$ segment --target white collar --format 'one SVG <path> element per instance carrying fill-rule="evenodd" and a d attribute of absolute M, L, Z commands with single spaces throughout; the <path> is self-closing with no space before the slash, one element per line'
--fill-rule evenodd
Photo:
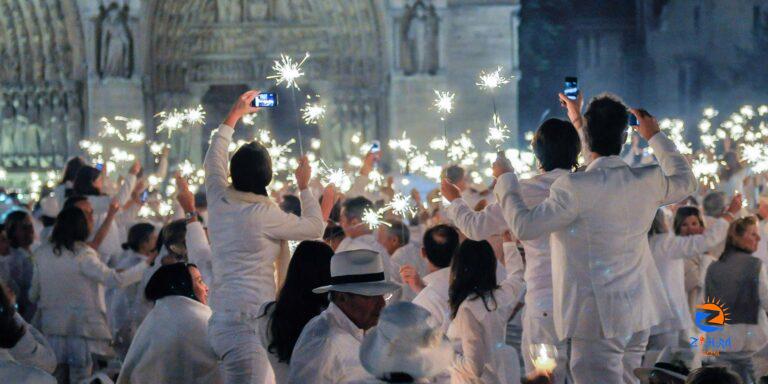
<path fill-rule="evenodd" d="M 619 156 L 614 155 L 612 156 L 602 156 L 590 162 L 586 169 L 587 172 L 592 170 L 606 168 L 610 168 L 629 167 L 627 163 L 622 160 Z"/>
<path fill-rule="evenodd" d="M 329 319 L 341 330 L 353 336 L 357 340 L 362 343 L 364 335 L 364 331 L 356 326 L 338 306 L 331 302 L 326 310 L 328 313 Z"/>
<path fill-rule="evenodd" d="M 225 198 L 238 201 L 247 203 L 260 204 L 270 204 L 275 205 L 274 201 L 273 201 L 267 196 L 259 195 L 254 193 L 244 192 L 236 190 L 230 185 L 225 191 Z"/>
<path fill-rule="evenodd" d="M 447 281 L 450 276 L 450 267 L 445 267 L 430 273 L 423 277 L 423 281 L 428 285 L 432 285 L 440 281 Z"/>

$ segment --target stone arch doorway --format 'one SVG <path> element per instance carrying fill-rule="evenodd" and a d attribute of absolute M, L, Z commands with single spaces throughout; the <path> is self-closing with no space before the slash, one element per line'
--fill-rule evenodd
<path fill-rule="evenodd" d="M 305 87 L 300 90 L 294 90 L 295 94 L 295 100 L 291 93 L 291 90 L 287 90 L 283 87 L 272 86 L 268 91 L 277 93 L 279 101 L 279 108 L 272 110 L 267 110 L 269 122 L 273 135 L 280 143 L 286 142 L 292 138 L 296 138 L 300 129 L 304 142 L 303 144 L 306 151 L 309 147 L 309 142 L 311 138 L 320 138 L 321 135 L 317 124 L 306 124 L 303 119 L 300 109 L 305 105 L 308 95 L 314 97 L 318 93 L 311 88 Z"/>
<path fill-rule="evenodd" d="M 302 85 L 311 83 L 328 108 L 327 117 L 317 129 L 324 142 L 322 155 L 329 159 L 342 159 L 350 149 L 332 137 L 342 136 L 339 132 L 363 132 L 368 137 L 385 135 L 388 84 L 383 2 L 376 0 L 182 0 L 170 1 L 152 0 L 146 9 L 149 20 L 149 50 L 145 67 L 149 75 L 150 111 L 155 113 L 160 110 L 199 103 L 211 85 L 228 85 L 246 84 L 252 89 L 270 89 L 275 83 L 265 78 L 271 73 L 272 62 L 283 53 L 299 58 L 309 51 L 312 55 L 303 68 L 306 74 Z"/>

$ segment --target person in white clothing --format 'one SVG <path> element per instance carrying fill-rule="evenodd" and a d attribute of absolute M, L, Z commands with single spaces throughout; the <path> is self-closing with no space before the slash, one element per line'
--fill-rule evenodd
<path fill-rule="evenodd" d="M 154 302 L 154 307 L 136 332 L 136 336 L 129 349 L 117 381 L 120 384 L 160 382 L 170 384 L 185 384 L 189 383 L 210 384 L 218 384 L 223 382 L 218 359 L 206 338 L 206 330 L 211 311 L 207 304 L 208 289 L 202 279 L 200 272 L 193 264 L 175 263 L 160 267 L 150 279 L 144 293 L 148 301 Z"/>
<path fill-rule="evenodd" d="M 77 207 L 70 207 L 62 210 L 59 214 L 49 242 L 40 247 L 36 257 L 31 296 L 35 299 L 39 298 L 39 313 L 42 332 L 46 335 L 57 356 L 59 366 L 55 375 L 63 382 L 68 375 L 70 382 L 77 383 L 89 376 L 92 366 L 91 353 L 107 356 L 112 354 L 111 344 L 112 336 L 107 322 L 104 293 L 105 287 L 125 287 L 140 280 L 143 272 L 155 258 L 148 257 L 145 261 L 121 272 L 111 269 L 101 261 L 96 251 L 85 243 L 93 227 L 93 218 Z"/>
<path fill-rule="evenodd" d="M 305 326 L 293 350 L 288 378 L 289 384 L 328 384 L 343 383 L 368 377 L 360 362 L 359 352 L 364 334 L 378 323 L 380 314 L 385 305 L 385 295 L 389 295 L 398 289 L 398 285 L 386 280 L 381 256 L 378 252 L 363 249 L 336 253 L 331 259 L 330 274 L 330 285 L 316 288 L 313 293 L 330 293 L 330 306 Z"/>
<path fill-rule="evenodd" d="M 748 384 L 755 383 L 752 355 L 759 351 L 768 344 L 768 318 L 765 313 L 768 309 L 768 273 L 764 263 L 753 255 L 760 240 L 756 217 L 749 216 L 734 221 L 729 227 L 725 252 L 707 270 L 705 281 L 705 297 L 709 298 L 708 303 L 714 303 L 727 308 L 727 317 L 723 323 L 709 323 L 710 313 L 701 313 L 708 318 L 696 322 L 700 326 L 714 325 L 713 329 L 701 329 L 709 332 L 706 337 L 716 340 L 729 340 L 731 344 L 727 350 L 717 351 L 716 361 L 729 364 L 733 370 L 741 376 L 743 382 Z M 702 344 L 701 349 L 708 348 Z"/>
<path fill-rule="evenodd" d="M 391 275 L 398 284 L 402 282 L 399 272 L 404 265 L 409 264 L 416 267 L 420 275 L 426 275 L 426 264 L 420 256 L 420 248 L 411 243 L 409 228 L 402 221 L 396 220 L 389 220 L 389 225 L 383 225 L 378 228 L 377 233 L 377 241 L 385 250 L 391 266 Z M 410 301 L 419 293 L 404 285 L 396 301 Z"/>
<path fill-rule="evenodd" d="M 186 228 L 186 246 L 190 262 L 195 264 L 202 275 L 206 284 L 212 284 L 212 264 L 213 256 L 207 232 L 203 225 L 201 218 L 201 214 L 198 209 L 195 196 L 190 190 L 187 181 L 178 172 L 175 177 L 178 192 L 177 196 L 177 200 L 184 211 L 187 223 Z"/>
<path fill-rule="evenodd" d="M 11 280 L 9 284 L 13 288 L 19 308 L 19 312 L 26 321 L 32 321 L 36 311 L 36 305 L 29 297 L 29 293 L 32 282 L 33 264 L 33 254 L 31 249 L 35 236 L 35 231 L 31 215 L 26 210 L 16 210 L 8 214 L 5 219 L 4 226 L 10 246 L 10 254 L 4 257 L 6 261 Z"/>
<path fill-rule="evenodd" d="M 551 185 L 549 198 L 534 207 L 529 207 L 522 198 L 520 185 L 508 160 L 501 156 L 493 165 L 493 173 L 497 178 L 495 191 L 505 219 L 513 233 L 521 240 L 530 240 L 550 232 L 555 329 L 560 339 L 571 338 L 570 368 L 575 384 L 637 382 L 632 369 L 639 367 L 647 342 L 650 328 L 673 315 L 648 243 L 647 234 L 658 207 L 685 199 L 696 190 L 697 182 L 689 164 L 677 150 L 674 143 L 661 133 L 657 121 L 645 111 L 630 110 L 639 120 L 638 131 L 653 149 L 660 165 L 632 169 L 618 156 L 627 134 L 628 109 L 622 102 L 610 95 L 601 95 L 591 101 L 582 119 L 581 112 L 581 95 L 574 101 L 560 93 L 560 100 L 566 104 L 569 117 L 576 128 L 584 131 L 592 160 L 584 172 L 568 174 L 559 178 Z"/>
<path fill-rule="evenodd" d="M 553 320 L 552 271 L 550 252 L 550 236 L 547 234 L 536 238 L 522 241 L 526 256 L 525 279 L 527 286 L 525 299 L 526 309 L 523 313 L 522 350 L 527 351 L 529 345 L 542 343 L 556 346 L 558 363 L 552 378 L 554 383 L 564 383 L 567 376 L 568 343 L 559 339 L 556 334 Z M 531 145 L 540 166 L 541 174 L 520 182 L 521 195 L 527 206 L 532 207 L 540 203 L 549 196 L 549 189 L 558 178 L 571 172 L 577 167 L 581 145 L 579 135 L 571 123 L 558 119 L 547 119 L 535 132 Z M 507 224 L 504 220 L 501 207 L 498 203 L 491 204 L 479 212 L 474 211 L 459 195 L 459 190 L 446 180 L 441 184 L 442 195 L 451 203 L 447 209 L 448 216 L 467 237 L 474 240 L 483 240 L 507 230 Z M 530 354 L 523 355 L 526 371 L 529 375 L 535 370 Z"/>
<path fill-rule="evenodd" d="M 82 166 L 86 165 L 85 161 L 80 156 L 70 158 L 67 162 L 64 169 L 62 179 L 58 185 L 54 188 L 53 195 L 57 202 L 59 207 L 63 207 L 64 203 L 71 193 L 67 191 L 72 189 L 75 178 L 78 172 Z"/>
<path fill-rule="evenodd" d="M 277 300 L 264 304 L 259 319 L 257 331 L 263 347 L 267 350 L 269 360 L 273 370 L 276 384 L 287 384 L 289 366 L 294 347 L 303 329 L 308 322 L 328 307 L 329 302 L 327 294 L 317 294 L 312 292 L 313 289 L 330 284 L 330 262 L 334 252 L 327 244 L 317 241 L 303 241 L 297 247 L 289 264 L 285 283 L 281 288 Z"/>
<path fill-rule="evenodd" d="M 56 380 L 50 375 L 56 367 L 56 358 L 51 349 L 39 333 L 19 316 L 15 309 L 15 302 L 13 292 L 0 282 L 0 382 L 7 383 L 34 384 L 55 384 Z"/>
<path fill-rule="evenodd" d="M 424 233 L 422 255 L 426 259 L 428 266 L 428 273 L 422 279 L 416 268 L 410 265 L 404 266 L 400 271 L 403 281 L 414 291 L 419 292 L 412 302 L 430 311 L 430 320 L 446 334 L 450 321 L 449 288 L 450 265 L 460 241 L 458 231 L 449 225 L 441 224 L 430 228 Z"/>
<path fill-rule="evenodd" d="M 668 230 L 664 211 L 659 208 L 649 231 L 649 243 L 653 257 L 665 288 L 673 311 L 674 317 L 652 327 L 647 348 L 651 350 L 661 350 L 665 348 L 678 348 L 689 344 L 688 333 L 693 328 L 684 283 L 684 259 L 695 257 L 700 255 L 726 237 L 729 224 L 741 208 L 741 197 L 736 195 L 729 208 L 728 213 L 723 215 L 705 230 L 701 225 L 692 230 L 688 236 L 680 236 L 678 227 L 673 234 Z M 680 223 L 679 217 L 699 219 L 698 208 L 687 206 L 678 208 L 675 219 L 675 223 Z M 696 214 L 690 214 L 695 210 Z"/>
<path fill-rule="evenodd" d="M 520 374 L 519 357 L 515 349 L 505 344 L 507 324 L 517 303 L 521 300 L 525 287 L 523 279 L 523 263 L 515 243 L 505 241 L 504 248 L 505 267 L 507 275 L 504 281 L 497 283 L 496 274 L 497 262 L 491 245 L 486 241 L 465 240 L 459 247 L 451 265 L 449 296 L 451 322 L 447 334 L 458 354 L 451 368 L 451 384 L 458 384 L 511 384 L 519 382 Z"/>
<path fill-rule="evenodd" d="M 418 305 L 406 302 L 401 302 L 389 306 L 383 310 L 378 324 L 372 331 L 367 333 L 360 348 L 360 363 L 372 377 L 352 382 L 356 384 L 403 383 L 426 383 L 435 382 L 436 376 L 445 374 L 453 359 L 453 350 L 440 329 L 429 324 L 429 312 Z"/>
<path fill-rule="evenodd" d="M 289 253 L 288 240 L 296 241 L 321 238 L 334 200 L 333 189 L 326 188 L 323 209 L 308 187 L 312 170 L 305 156 L 300 159 L 295 175 L 302 206 L 302 217 L 283 212 L 268 196 L 267 189 L 273 175 L 269 153 L 263 145 L 254 141 L 239 147 L 229 161 L 228 149 L 236 125 L 242 116 L 258 111 L 251 105 L 259 91 L 248 91 L 237 99 L 225 120 L 214 133 L 204 161 L 206 193 L 209 213 L 208 229 L 213 253 L 213 283 L 210 302 L 213 311 L 208 330 L 211 345 L 221 359 L 226 383 L 262 383 L 269 368 L 266 354 L 255 331 L 261 304 L 275 299 L 277 288 L 275 278 L 276 262 L 279 279 L 288 264 Z"/>

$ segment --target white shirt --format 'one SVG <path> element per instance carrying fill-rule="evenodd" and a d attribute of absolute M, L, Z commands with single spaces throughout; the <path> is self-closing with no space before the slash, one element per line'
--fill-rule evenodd
<path fill-rule="evenodd" d="M 690 258 L 700 255 L 726 237 L 729 223 L 722 219 L 718 219 L 700 235 L 684 236 L 677 236 L 672 233 L 657 234 L 648 238 L 652 254 L 669 299 L 673 311 L 674 317 L 652 327 L 651 334 L 655 334 L 690 329 L 693 325 L 688 305 L 688 299 L 684 282 L 684 259 Z"/>
<path fill-rule="evenodd" d="M 187 224 L 187 230 L 185 239 L 187 247 L 189 261 L 197 266 L 206 285 L 212 285 L 213 276 L 212 267 L 213 257 L 211 247 L 204 229 L 202 225 L 198 220 Z"/>
<path fill-rule="evenodd" d="M 399 274 L 400 268 L 406 265 L 410 265 L 416 268 L 417 273 L 421 276 L 427 275 L 427 263 L 423 257 L 421 257 L 421 248 L 412 243 L 408 243 L 395 251 L 391 257 L 393 272 Z M 417 293 L 412 290 L 409 286 L 403 284 L 401 301 L 411 301 L 416 297 Z"/>
<path fill-rule="evenodd" d="M 207 306 L 195 300 L 181 296 L 168 296 L 156 301 L 155 305 L 139 328 L 127 354 L 118 379 L 117 384 L 161 382 L 170 384 L 203 383 L 208 384 L 223 383 L 223 378 L 220 372 L 218 359 L 207 339 L 207 324 L 212 312 Z"/>
<path fill-rule="evenodd" d="M 514 362 L 508 361 L 511 347 L 505 344 L 507 323 L 516 305 L 521 299 L 525 286 L 523 279 L 522 259 L 514 243 L 504 243 L 504 254 L 507 273 L 506 278 L 493 293 L 496 303 L 496 307 L 489 298 L 487 309 L 483 300 L 471 295 L 460 305 L 455 318 L 451 322 L 447 335 L 456 348 L 457 356 L 451 368 L 451 383 L 482 383 L 487 384 L 506 383 L 510 384 L 519 381 L 520 374 L 518 361 L 515 381 L 509 381 L 510 372 L 514 367 Z"/>
<path fill-rule="evenodd" d="M 234 132 L 233 128 L 222 124 L 214 133 L 204 163 L 206 178 L 205 182 L 209 213 L 208 229 L 214 257 L 212 261 L 213 281 L 210 304 L 213 311 L 230 311 L 256 315 L 260 304 L 275 299 L 276 288 L 274 263 L 281 254 L 288 252 L 287 240 L 302 241 L 322 238 L 325 226 L 319 203 L 308 189 L 299 192 L 302 208 L 302 217 L 286 213 L 267 197 L 235 190 L 228 184 L 228 147 Z"/>
<path fill-rule="evenodd" d="M 114 257 L 118 257 L 122 252 L 122 240 L 117 222 L 113 220 L 108 231 L 106 236 L 97 250 L 102 260 L 106 262 Z M 94 222 L 93 232 L 91 235 L 91 241 L 98 230 L 104 222 L 107 216 L 113 197 L 106 195 L 89 195 L 87 198 L 93 208 Z M 136 175 L 129 174 L 125 176 L 124 181 L 115 197 L 121 206 L 125 205 L 130 198 L 133 189 L 136 183 Z"/>
<path fill-rule="evenodd" d="M 362 367 L 359 357 L 359 349 L 364 336 L 364 331 L 358 328 L 335 304 L 331 303 L 328 308 L 308 323 L 302 332 L 294 348 L 292 355 L 288 379 L 289 384 L 333 384 L 362 379 L 370 376 Z"/>
<path fill-rule="evenodd" d="M 142 308 L 143 302 L 143 287 L 139 281 L 123 288 L 115 288 L 111 289 L 108 308 L 109 322 L 116 342 L 125 343 L 126 347 L 129 344 L 136 330 L 143 320 L 146 314 Z M 128 249 L 123 254 L 115 265 L 115 270 L 125 270 L 140 264 L 146 264 L 146 256 Z"/>
<path fill-rule="evenodd" d="M 414 298 L 412 302 L 426 309 L 431 314 L 431 318 L 434 322 L 433 326 L 439 326 L 446 333 L 450 322 L 449 286 L 450 282 L 450 267 L 446 267 L 433 272 L 423 277 L 426 287 Z"/>
<path fill-rule="evenodd" d="M 514 173 L 508 173 L 498 178 L 495 190 L 506 221 L 519 239 L 528 240 L 552 232 L 551 247 L 555 328 L 560 339 L 576 336 L 587 338 L 612 338 L 626 336 L 645 330 L 673 316 L 665 291 L 651 254 L 647 234 L 658 207 L 679 201 L 696 191 L 697 181 L 687 161 L 663 133 L 657 133 L 649 142 L 661 165 L 632 169 L 617 156 L 601 157 L 591 162 L 585 172 L 569 174 L 559 178 L 552 184 L 549 198 L 530 210 L 520 195 L 520 185 Z"/>

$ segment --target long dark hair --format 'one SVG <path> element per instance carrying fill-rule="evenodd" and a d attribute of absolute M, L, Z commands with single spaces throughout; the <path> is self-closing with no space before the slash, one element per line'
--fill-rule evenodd
<path fill-rule="evenodd" d="M 74 252 L 74 245 L 78 242 L 86 241 L 89 235 L 88 227 L 88 223 L 85 215 L 81 209 L 74 207 L 69 207 L 62 210 L 58 215 L 51 235 L 50 240 L 53 245 L 53 253 L 60 256 L 62 247 Z"/>
<path fill-rule="evenodd" d="M 85 163 L 82 158 L 78 157 L 74 157 L 67 161 L 62 179 L 59 184 L 64 184 L 67 182 L 73 182 L 75 179 L 77 174 L 81 167 L 85 166 Z"/>
<path fill-rule="evenodd" d="M 182 296 L 190 298 L 197 301 L 200 301 L 194 293 L 193 282 L 189 267 L 198 267 L 194 264 L 180 262 L 161 266 L 150 278 L 144 292 L 145 298 L 149 301 L 153 302 L 168 296 Z"/>
<path fill-rule="evenodd" d="M 101 195 L 101 191 L 95 187 L 93 184 L 101 174 L 101 171 L 96 168 L 87 165 L 83 165 L 77 173 L 73 183 L 72 193 L 79 195 Z"/>
<path fill-rule="evenodd" d="M 273 174 L 271 158 L 265 146 L 256 141 L 254 141 L 239 147 L 230 160 L 230 174 L 232 181 L 232 185 L 235 190 L 267 196 L 267 186 L 271 183 Z"/>
<path fill-rule="evenodd" d="M 333 254 L 331 247 L 321 241 L 303 241 L 297 247 L 289 264 L 285 283 L 281 289 L 276 301 L 267 305 L 262 316 L 265 316 L 270 308 L 275 307 L 269 322 L 270 339 L 267 351 L 277 354 L 280 362 L 290 362 L 293 349 L 305 325 L 314 317 L 321 313 L 329 304 L 328 296 L 324 294 L 313 294 L 312 289 L 330 284 L 330 261 Z"/>
<path fill-rule="evenodd" d="M 493 291 L 499 288 L 496 277 L 496 260 L 492 246 L 485 240 L 480 241 L 466 240 L 459 247 L 457 254 L 452 258 L 449 291 L 449 301 L 451 309 L 451 319 L 455 318 L 462 302 L 479 298 L 483 301 L 485 308 L 490 311 L 496 309 L 497 304 L 494 296 Z M 492 303 L 492 307 L 488 304 Z"/>

